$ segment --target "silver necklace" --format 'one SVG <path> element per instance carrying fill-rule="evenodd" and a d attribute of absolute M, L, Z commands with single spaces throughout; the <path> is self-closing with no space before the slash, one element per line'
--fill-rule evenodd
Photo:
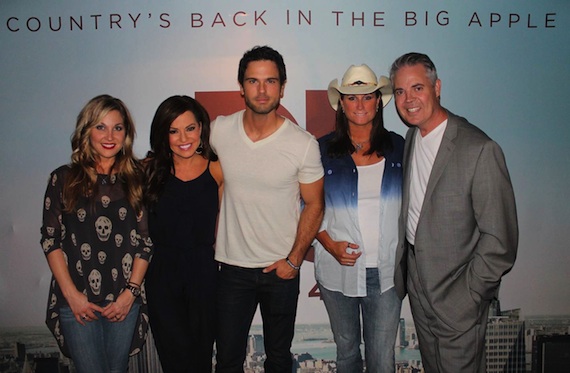
<path fill-rule="evenodd" d="M 356 151 L 358 152 L 363 149 L 364 145 L 369 142 L 369 140 L 365 140 L 367 141 L 359 142 L 359 143 L 352 141 L 353 145 L 356 147 Z"/>

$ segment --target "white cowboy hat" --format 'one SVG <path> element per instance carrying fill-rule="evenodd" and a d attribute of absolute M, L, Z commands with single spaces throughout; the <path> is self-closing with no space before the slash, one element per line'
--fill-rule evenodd
<path fill-rule="evenodd" d="M 329 103 L 336 112 L 341 94 L 368 94 L 380 90 L 382 97 L 382 105 L 385 106 L 392 99 L 392 89 L 390 80 L 386 77 L 382 75 L 379 80 L 375 74 L 367 65 L 363 64 L 358 66 L 351 65 L 345 73 L 339 87 L 338 79 L 334 79 L 330 83 L 327 91 Z"/>

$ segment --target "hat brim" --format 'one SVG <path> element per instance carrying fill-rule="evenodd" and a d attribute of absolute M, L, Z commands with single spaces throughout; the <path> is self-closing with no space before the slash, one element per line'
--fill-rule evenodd
<path fill-rule="evenodd" d="M 349 94 L 368 94 L 380 90 L 382 98 L 383 107 L 385 107 L 391 99 L 393 94 L 392 95 L 391 81 L 386 77 L 381 75 L 377 85 L 343 86 L 342 88 L 339 84 L 337 79 L 332 80 L 329 84 L 327 91 L 328 99 L 331 106 L 335 111 L 338 109 L 338 103 L 342 93 L 344 95 Z"/>

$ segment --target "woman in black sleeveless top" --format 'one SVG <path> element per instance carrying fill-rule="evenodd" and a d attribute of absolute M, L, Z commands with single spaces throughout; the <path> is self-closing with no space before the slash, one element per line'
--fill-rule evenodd
<path fill-rule="evenodd" d="M 146 177 L 145 200 L 149 210 L 149 230 L 156 249 L 146 277 L 146 287 L 151 328 L 164 372 L 211 372 L 213 347 L 215 332 L 217 264 L 214 260 L 215 229 L 223 183 L 221 167 L 209 145 L 210 121 L 206 110 L 195 100 L 187 96 L 174 96 L 165 100 L 158 108 L 152 122 L 150 140 L 151 149 L 146 160 Z"/>

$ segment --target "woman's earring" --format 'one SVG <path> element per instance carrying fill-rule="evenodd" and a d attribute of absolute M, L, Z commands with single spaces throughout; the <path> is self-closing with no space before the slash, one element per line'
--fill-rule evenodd
<path fill-rule="evenodd" d="M 200 143 L 196 150 L 196 154 L 201 155 L 203 152 L 203 145 L 201 140 Z"/>

